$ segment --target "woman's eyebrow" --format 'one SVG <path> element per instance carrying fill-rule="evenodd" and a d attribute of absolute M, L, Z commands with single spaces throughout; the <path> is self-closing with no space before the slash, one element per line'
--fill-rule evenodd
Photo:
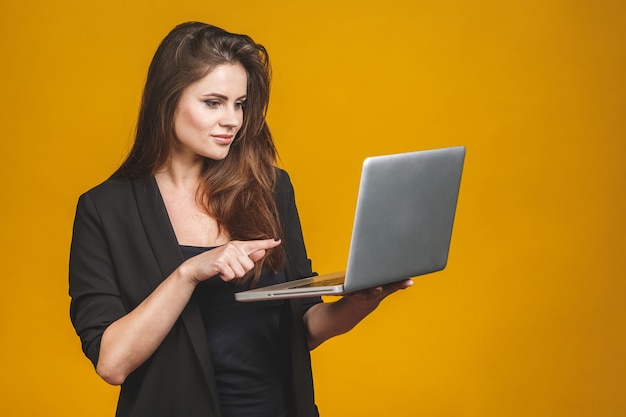
<path fill-rule="evenodd" d="M 218 98 L 224 100 L 228 100 L 228 97 L 222 94 L 218 93 L 206 93 L 201 95 L 203 96 L 201 97 L 213 97 Z M 245 94 L 241 96 L 235 99 L 238 100 L 243 100 L 247 98 L 247 94 Z"/>

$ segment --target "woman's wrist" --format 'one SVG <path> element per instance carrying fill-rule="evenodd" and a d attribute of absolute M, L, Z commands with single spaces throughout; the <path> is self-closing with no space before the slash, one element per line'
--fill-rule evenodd
<path fill-rule="evenodd" d="M 196 276 L 194 272 L 194 269 L 190 263 L 186 261 L 179 266 L 175 272 L 178 280 L 184 284 L 188 284 L 193 286 L 193 287 L 197 286 L 200 281 Z"/>

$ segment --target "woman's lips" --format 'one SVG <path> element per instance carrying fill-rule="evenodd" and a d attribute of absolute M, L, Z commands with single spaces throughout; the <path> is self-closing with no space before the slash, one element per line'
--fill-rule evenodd
<path fill-rule="evenodd" d="M 217 143 L 226 145 L 230 145 L 233 141 L 234 135 L 226 134 L 221 134 L 217 135 L 212 135 L 212 136 L 216 141 Z"/>

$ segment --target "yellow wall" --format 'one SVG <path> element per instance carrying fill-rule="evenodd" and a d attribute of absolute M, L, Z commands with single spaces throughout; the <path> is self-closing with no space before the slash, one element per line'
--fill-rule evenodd
<path fill-rule="evenodd" d="M 211 22 L 231 30 L 248 33 L 268 47 L 275 69 L 270 121 L 285 167 L 292 173 L 310 254 L 319 273 L 333 271 L 345 265 L 360 163 L 366 155 L 466 144 L 467 159 L 448 269 L 416 280 L 415 287 L 392 298 L 349 335 L 328 342 L 313 353 L 318 403 L 324 416 L 617 416 L 626 414 L 626 339 L 625 335 L 626 171 L 626 3 L 621 0 L 427 1 L 372 0 L 291 2 L 241 0 L 237 2 L 177 1 L 84 1 L 4 0 L 0 6 L 0 128 L 3 146 L 0 171 L 3 284 L 0 293 L 0 416 L 113 416 L 117 390 L 100 381 L 83 355 L 69 322 L 66 269 L 74 207 L 79 194 L 107 177 L 128 150 L 146 68 L 159 41 L 174 24 L 191 19 Z"/>

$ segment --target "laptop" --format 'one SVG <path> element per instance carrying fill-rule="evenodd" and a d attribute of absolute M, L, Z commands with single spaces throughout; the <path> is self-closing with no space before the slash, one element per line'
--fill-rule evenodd
<path fill-rule="evenodd" d="M 239 301 L 254 301 L 345 294 L 363 289 L 387 284 L 442 270 L 447 263 L 465 155 L 465 146 L 445 148 L 372 157 L 366 158 L 363 164 L 346 271 L 306 278 L 270 286 L 235 293 L 235 299 Z"/>

